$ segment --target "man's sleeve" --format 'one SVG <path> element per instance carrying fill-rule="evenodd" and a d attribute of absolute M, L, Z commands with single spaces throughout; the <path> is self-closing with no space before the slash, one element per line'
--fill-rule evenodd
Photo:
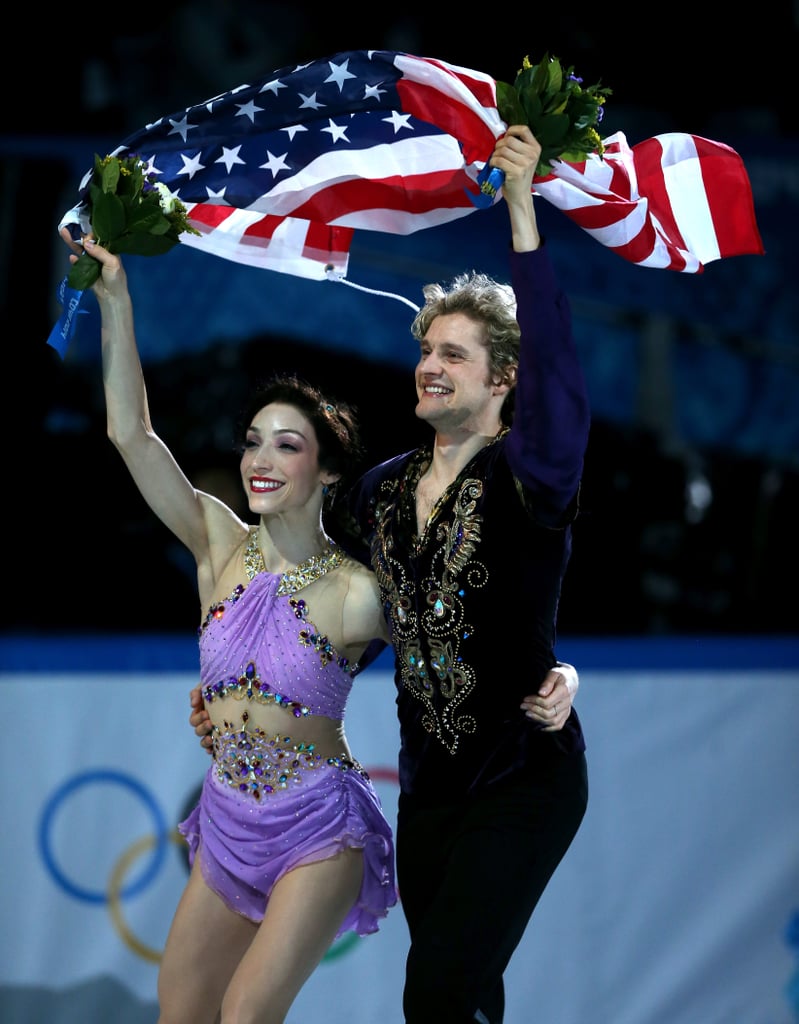
<path fill-rule="evenodd" d="M 576 502 L 590 426 L 590 413 L 584 378 L 574 342 L 568 298 L 558 284 L 546 248 L 543 244 L 535 252 L 511 253 L 512 282 L 517 301 L 517 319 L 521 330 L 520 355 L 513 421 L 506 445 L 508 461 L 513 474 L 527 491 L 555 515 L 566 512 Z"/>
<path fill-rule="evenodd" d="M 332 507 L 325 513 L 324 520 L 325 529 L 330 537 L 353 558 L 365 565 L 370 566 L 370 554 L 368 541 L 364 531 L 364 524 L 360 518 L 365 515 L 364 504 L 364 482 L 362 477 L 353 487 L 341 494 L 337 495 Z"/>

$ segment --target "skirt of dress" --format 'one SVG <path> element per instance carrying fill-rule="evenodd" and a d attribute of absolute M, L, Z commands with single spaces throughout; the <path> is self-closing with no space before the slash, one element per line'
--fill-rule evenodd
<path fill-rule="evenodd" d="M 351 931 L 363 936 L 378 931 L 379 922 L 397 902 L 392 830 L 382 811 L 380 800 L 370 781 L 357 771 L 330 767 L 306 773 L 301 782 L 292 788 L 271 793 L 259 803 L 218 779 L 214 762 L 209 765 L 198 804 L 178 828 L 188 842 L 190 864 L 199 853 L 204 881 L 232 910 L 257 923 L 261 921 L 273 885 L 292 868 L 329 858 L 350 847 L 363 850 L 364 872 L 360 895 L 340 926 L 337 937 Z"/>

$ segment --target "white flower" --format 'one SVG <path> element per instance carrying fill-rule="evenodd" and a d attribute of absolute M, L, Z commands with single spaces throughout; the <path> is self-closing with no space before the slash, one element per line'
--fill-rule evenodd
<path fill-rule="evenodd" d="M 154 187 L 159 191 L 159 202 L 163 213 L 167 216 L 175 211 L 176 205 L 178 201 L 177 197 L 163 182 L 155 182 Z"/>

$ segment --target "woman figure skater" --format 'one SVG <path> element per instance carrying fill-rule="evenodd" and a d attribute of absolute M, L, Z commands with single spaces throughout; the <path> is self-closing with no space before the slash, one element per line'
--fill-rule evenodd
<path fill-rule="evenodd" d="M 354 678 L 388 639 L 374 574 L 334 545 L 325 534 L 322 517 L 324 497 L 360 454 L 359 432 L 350 407 L 329 400 L 307 382 L 292 376 L 275 377 L 256 394 L 244 422 L 240 471 L 249 506 L 259 525 L 248 525 L 222 501 L 193 487 L 151 424 L 126 275 L 120 259 L 87 237 L 79 244 L 61 231 L 74 260 L 84 249 L 103 265 L 94 289 L 101 312 L 103 373 L 108 433 L 149 507 L 194 555 L 200 602 L 200 676 L 205 707 L 210 717 L 213 754 L 196 808 L 179 827 L 189 845 L 191 871 L 169 931 L 158 979 L 159 1024 L 281 1024 L 303 985 L 337 937 L 350 930 L 362 936 L 374 932 L 396 901 L 393 834 L 368 776 L 350 752 L 344 728 L 344 711 Z"/>

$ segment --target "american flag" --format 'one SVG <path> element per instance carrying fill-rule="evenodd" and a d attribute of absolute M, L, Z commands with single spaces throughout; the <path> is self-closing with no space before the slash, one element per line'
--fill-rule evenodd
<path fill-rule="evenodd" d="M 603 160 L 594 154 L 584 163 L 558 162 L 549 178 L 534 180 L 534 191 L 553 204 L 598 241 L 634 264 L 692 273 L 701 272 L 705 264 L 731 255 L 762 255 L 764 250 L 757 226 L 750 183 L 741 157 L 730 146 L 690 134 L 670 133 L 653 137 L 630 148 L 623 133 L 619 132 L 603 140 L 605 148 Z"/>
<path fill-rule="evenodd" d="M 346 275 L 352 235 L 358 229 L 407 234 L 476 213 L 477 180 L 506 126 L 498 114 L 495 81 L 487 75 L 438 60 L 398 52 L 357 50 L 276 71 L 259 80 L 162 118 L 126 138 L 113 153 L 140 156 L 157 178 L 179 196 L 200 236 L 183 234 L 181 242 L 228 260 L 314 279 Z M 630 148 L 621 132 L 607 140 L 605 160 L 592 156 L 582 164 L 556 162 L 552 174 L 534 180 L 534 192 L 553 204 L 603 244 L 627 260 L 645 266 L 698 273 L 712 259 L 763 252 L 748 178 L 739 154 L 723 144 L 688 135 L 660 136 Z M 79 189 L 79 202 L 60 222 L 88 227 L 84 190 L 89 174 Z"/>

